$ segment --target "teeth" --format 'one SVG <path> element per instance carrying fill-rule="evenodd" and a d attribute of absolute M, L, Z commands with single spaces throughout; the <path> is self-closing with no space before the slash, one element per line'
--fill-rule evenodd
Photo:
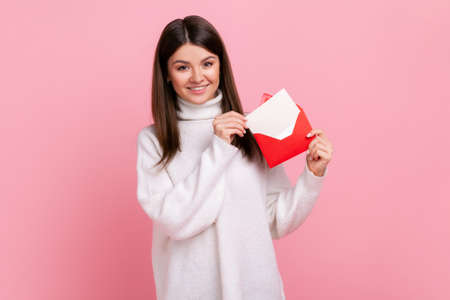
<path fill-rule="evenodd" d="M 205 88 L 207 86 L 202 86 L 204 87 L 192 88 L 189 89 L 193 90 L 201 90 Z"/>

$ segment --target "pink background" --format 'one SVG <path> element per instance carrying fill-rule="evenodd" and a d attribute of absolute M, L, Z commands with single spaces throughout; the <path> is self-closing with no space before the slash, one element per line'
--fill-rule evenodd
<path fill-rule="evenodd" d="M 311 215 L 297 231 L 275 243 L 287 299 L 450 299 L 450 203 L 448 194 L 450 161 L 449 121 L 450 105 L 450 4 L 448 0 L 424 1 L 256 1 L 249 3 L 235 0 L 218 2 L 194 1 L 53 1 L 12 1 L 2 5 L 0 22 L 1 108 L 1 196 L 0 299 L 155 299 L 151 262 L 151 222 L 136 200 L 136 139 L 138 130 L 150 123 L 149 94 L 154 49 L 161 30 L 172 19 L 192 14 L 202 15 L 216 25 L 227 46 L 245 110 L 255 109 L 263 92 L 274 93 L 284 87 L 305 110 L 314 128 L 322 128 L 333 143 L 335 151 L 323 191 Z M 286 164 L 293 182 L 303 169 L 306 157 L 302 154 Z"/>

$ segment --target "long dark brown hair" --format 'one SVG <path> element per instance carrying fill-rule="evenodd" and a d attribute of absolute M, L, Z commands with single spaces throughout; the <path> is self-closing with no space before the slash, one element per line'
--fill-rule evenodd
<path fill-rule="evenodd" d="M 220 60 L 220 76 L 219 87 L 224 95 L 221 102 L 222 114 L 232 110 L 243 114 L 241 102 L 235 84 L 231 66 L 224 44 L 217 30 L 206 20 L 199 16 L 192 15 L 184 18 L 171 21 L 163 30 L 159 39 L 154 57 L 152 87 L 152 113 L 156 135 L 162 149 L 162 157 L 156 165 L 162 164 L 164 168 L 180 149 L 180 138 L 177 120 L 177 113 L 180 109 L 177 102 L 176 93 L 171 84 L 167 82 L 168 70 L 168 60 L 179 47 L 187 43 L 202 47 L 218 56 Z M 232 144 L 241 150 L 243 156 L 252 160 L 256 159 L 263 164 L 264 160 L 261 151 L 251 131 L 247 129 L 247 133 L 242 138 L 236 134 Z"/>

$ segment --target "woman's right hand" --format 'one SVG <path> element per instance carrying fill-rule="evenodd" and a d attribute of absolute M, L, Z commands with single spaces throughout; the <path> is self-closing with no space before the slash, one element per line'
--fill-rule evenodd
<path fill-rule="evenodd" d="M 226 141 L 227 143 L 231 144 L 235 134 L 237 134 L 242 137 L 243 137 L 246 132 L 245 128 L 248 128 L 246 124 L 247 121 L 244 115 L 234 111 L 230 111 L 223 114 L 216 116 L 213 122 L 214 134 Z"/>

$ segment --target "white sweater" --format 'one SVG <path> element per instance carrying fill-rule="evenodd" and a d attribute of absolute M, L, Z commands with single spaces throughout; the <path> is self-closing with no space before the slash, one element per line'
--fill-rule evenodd
<path fill-rule="evenodd" d="M 219 88 L 217 97 L 199 105 L 177 98 L 182 111 L 178 113 L 178 124 L 181 136 L 181 150 L 162 172 L 151 168 L 160 157 L 162 152 L 152 124 L 140 130 L 137 139 L 137 198 L 144 211 L 153 221 L 152 259 L 157 300 L 212 299 L 235 300 L 246 299 L 270 300 L 285 299 L 283 285 L 276 260 L 272 239 L 278 239 L 294 231 L 305 221 L 318 197 L 325 176 L 315 176 L 306 165 L 293 188 L 282 164 L 270 169 L 267 165 L 260 167 L 244 158 L 239 150 L 214 134 L 212 124 L 214 117 L 221 113 L 220 103 L 223 95 Z"/>

